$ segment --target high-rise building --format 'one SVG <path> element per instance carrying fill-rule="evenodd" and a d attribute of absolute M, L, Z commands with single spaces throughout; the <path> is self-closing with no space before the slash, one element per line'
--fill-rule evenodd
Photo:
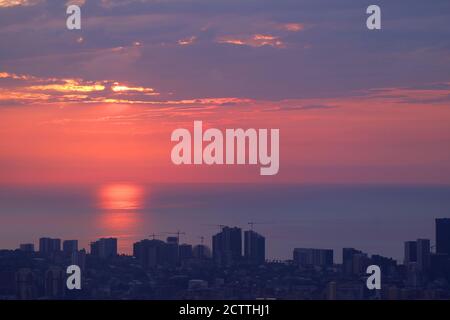
<path fill-rule="evenodd" d="M 421 270 L 419 270 L 417 262 L 410 262 L 406 267 L 406 282 L 407 286 L 413 287 L 417 287 L 421 285 L 422 283 L 422 274 Z"/>
<path fill-rule="evenodd" d="M 100 258 L 103 259 L 109 258 L 117 256 L 117 238 L 103 238 L 91 243 L 91 254 Z"/>
<path fill-rule="evenodd" d="M 163 265 L 167 265 L 167 243 L 160 240 L 154 239 L 152 240 L 146 239 L 133 244 L 133 255 L 140 263 L 144 268 L 152 268 Z"/>
<path fill-rule="evenodd" d="M 404 264 L 406 265 L 412 262 L 417 262 L 417 242 L 415 241 L 406 241 L 404 244 Z"/>
<path fill-rule="evenodd" d="M 357 253 L 353 254 L 352 259 L 353 257 L 352 271 L 353 275 L 357 275 L 366 274 L 367 267 L 370 265 L 370 259 L 366 253 L 360 252 L 361 253 Z"/>
<path fill-rule="evenodd" d="M 417 242 L 417 264 L 418 270 L 422 271 L 426 271 L 429 270 L 430 266 L 431 255 L 430 246 L 430 240 L 428 239 L 418 239 Z"/>
<path fill-rule="evenodd" d="M 20 244 L 20 250 L 26 252 L 34 252 L 34 244 L 30 243 L 26 243 L 28 244 Z"/>
<path fill-rule="evenodd" d="M 192 258 L 193 256 L 193 250 L 192 245 L 188 244 L 183 244 L 179 245 L 179 257 L 180 261 L 184 261 Z"/>
<path fill-rule="evenodd" d="M 73 265 L 77 265 L 82 271 L 85 270 L 86 262 L 86 250 L 83 249 L 79 251 L 75 251 L 71 253 L 71 264 Z"/>
<path fill-rule="evenodd" d="M 213 246 L 213 257 L 216 264 L 223 266 L 229 266 L 241 260 L 242 256 L 242 234 L 241 229 L 236 227 L 232 228 L 228 227 L 223 227 L 221 232 L 213 236 L 212 240 Z"/>
<path fill-rule="evenodd" d="M 15 291 L 16 281 L 16 275 L 19 266 L 17 266 L 13 269 L 9 269 L 8 271 L 8 268 L 0 267 L 0 295 L 7 293 L 12 293 Z M 1 257 L 1 252 L 0 255 Z"/>
<path fill-rule="evenodd" d="M 173 266 L 178 264 L 179 260 L 179 248 L 178 241 L 179 241 L 178 237 L 167 237 L 166 241 L 165 250 L 165 261 L 168 265 Z"/>
<path fill-rule="evenodd" d="M 40 238 L 39 241 L 39 252 L 43 254 L 49 254 L 59 252 L 61 251 L 61 240 L 59 239 L 45 238 Z"/>
<path fill-rule="evenodd" d="M 35 299 L 37 296 L 37 277 L 35 273 L 30 269 L 26 268 L 23 268 L 18 270 L 15 274 L 15 278 L 16 294 L 17 298 L 21 300 L 26 300 Z"/>
<path fill-rule="evenodd" d="M 201 244 L 193 247 L 193 257 L 199 259 L 207 259 L 211 258 L 211 252 L 210 248 L 205 245 Z"/>
<path fill-rule="evenodd" d="M 355 274 L 354 267 L 354 256 L 359 254 L 363 254 L 362 252 L 353 248 L 343 248 L 342 254 L 343 260 L 343 273 L 347 275 L 351 275 Z"/>
<path fill-rule="evenodd" d="M 395 274 L 397 266 L 397 261 L 394 259 L 375 254 L 370 257 L 370 264 L 379 266 L 383 275 L 388 275 Z"/>
<path fill-rule="evenodd" d="M 166 238 L 166 243 L 171 244 L 178 245 L 179 241 L 178 237 L 171 236 Z"/>
<path fill-rule="evenodd" d="M 64 240 L 63 243 L 63 252 L 70 254 L 73 252 L 79 251 L 78 250 L 78 241 L 76 240 Z"/>
<path fill-rule="evenodd" d="M 100 241 L 99 246 L 99 256 L 102 258 L 108 258 L 117 256 L 117 238 L 103 238 L 98 241 Z"/>
<path fill-rule="evenodd" d="M 298 248 L 295 248 L 293 252 L 293 260 L 296 265 L 304 267 L 312 266 L 327 267 L 333 265 L 333 250 L 325 249 Z"/>
<path fill-rule="evenodd" d="M 95 241 L 90 243 L 90 254 L 93 256 L 99 257 L 99 242 L 97 241 Z"/>
<path fill-rule="evenodd" d="M 48 269 L 45 274 L 44 285 L 45 293 L 46 297 L 51 298 L 60 298 L 64 296 L 65 290 L 65 274 L 61 267 L 52 266 Z"/>
<path fill-rule="evenodd" d="M 441 254 L 446 254 L 450 256 L 450 218 L 441 218 L 435 220 L 436 224 L 436 253 Z"/>
<path fill-rule="evenodd" d="M 326 293 L 326 299 L 329 300 L 336 300 L 337 296 L 337 283 L 334 281 L 332 281 L 327 284 Z"/>
<path fill-rule="evenodd" d="M 244 256 L 247 262 L 254 264 L 263 264 L 265 261 L 265 238 L 261 235 L 254 231 L 250 230 L 249 231 L 245 231 L 244 236 Z"/>
<path fill-rule="evenodd" d="M 445 279 L 447 274 L 448 274 L 448 270 L 450 270 L 450 261 L 447 254 L 441 254 L 437 253 L 431 255 L 430 267 L 430 271 L 432 272 L 434 278 L 438 278 Z"/>
<path fill-rule="evenodd" d="M 143 267 L 148 267 L 148 252 L 146 248 L 147 244 L 150 240 L 149 239 L 145 239 L 140 241 L 133 244 L 133 255 L 140 263 Z"/>

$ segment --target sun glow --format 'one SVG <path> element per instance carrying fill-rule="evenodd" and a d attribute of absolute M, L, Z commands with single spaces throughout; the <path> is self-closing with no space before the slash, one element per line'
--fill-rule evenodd
<path fill-rule="evenodd" d="M 142 232 L 140 229 L 142 216 L 138 210 L 142 207 L 143 201 L 144 189 L 138 185 L 125 183 L 117 183 L 105 185 L 99 188 L 97 194 L 98 200 L 98 204 L 102 211 L 98 216 L 97 226 L 99 231 L 99 236 L 106 237 L 113 237 L 118 238 L 118 246 L 120 252 L 130 253 L 130 249 L 133 243 Z"/>
<path fill-rule="evenodd" d="M 142 196 L 143 192 L 141 188 L 138 186 L 130 184 L 114 184 L 110 185 L 106 185 L 100 189 L 100 205 L 102 209 L 111 210 L 135 210 L 141 208 L 142 204 Z"/>

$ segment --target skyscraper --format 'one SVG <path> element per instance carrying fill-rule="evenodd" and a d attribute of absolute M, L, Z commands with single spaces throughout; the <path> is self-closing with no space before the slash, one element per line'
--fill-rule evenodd
<path fill-rule="evenodd" d="M 45 294 L 47 298 L 60 298 L 64 296 L 65 290 L 65 274 L 61 267 L 56 266 L 52 266 L 45 272 L 45 276 L 44 283 Z"/>
<path fill-rule="evenodd" d="M 343 248 L 342 254 L 343 258 L 343 273 L 347 275 L 351 275 L 354 273 L 354 269 L 353 256 L 357 254 L 362 254 L 362 252 L 353 248 Z"/>
<path fill-rule="evenodd" d="M 117 238 L 102 238 L 100 239 L 91 243 L 91 255 L 97 256 L 102 259 L 104 259 L 114 257 L 117 255 Z"/>
<path fill-rule="evenodd" d="M 242 257 L 242 233 L 241 229 L 236 227 L 232 228 L 228 227 L 223 227 L 221 232 L 213 236 L 212 240 L 213 246 L 213 257 L 216 264 L 223 266 L 229 266 L 239 261 Z"/>
<path fill-rule="evenodd" d="M 445 254 L 450 255 L 450 218 L 441 218 L 435 220 L 436 224 L 436 253 L 441 254 Z"/>
<path fill-rule="evenodd" d="M 178 237 L 171 236 L 166 238 L 166 242 L 167 244 L 171 244 L 178 245 L 179 241 Z"/>
<path fill-rule="evenodd" d="M 370 257 L 370 264 L 379 266 L 383 275 L 387 275 L 394 274 L 397 266 L 397 262 L 395 259 L 386 257 L 376 254 L 375 254 Z M 363 271 L 366 272 L 366 270 Z"/>
<path fill-rule="evenodd" d="M 67 240 L 63 241 L 63 252 L 70 254 L 73 252 L 78 251 L 78 241 L 76 240 Z"/>
<path fill-rule="evenodd" d="M 90 243 L 90 253 L 93 257 L 94 256 L 98 257 L 99 255 L 99 242 L 97 241 L 95 241 Z"/>
<path fill-rule="evenodd" d="M 430 240 L 428 239 L 418 239 L 417 242 L 417 266 L 420 271 L 425 271 L 429 270 L 430 266 L 431 253 L 430 250 Z"/>
<path fill-rule="evenodd" d="M 155 239 L 150 240 L 146 239 L 138 242 L 134 243 L 133 248 L 133 254 L 144 268 L 153 268 L 159 266 L 174 266 L 173 245 L 175 244 L 169 244 L 163 241 Z"/>
<path fill-rule="evenodd" d="M 404 264 L 406 265 L 412 262 L 416 262 L 417 260 L 417 242 L 415 241 L 406 241 L 404 244 Z"/>
<path fill-rule="evenodd" d="M 368 266 L 370 265 L 370 260 L 369 255 L 363 252 L 358 252 L 360 253 L 355 253 L 352 257 L 352 271 L 353 275 L 358 275 L 365 274 Z"/>
<path fill-rule="evenodd" d="M 34 244 L 30 243 L 25 243 L 27 244 L 20 244 L 20 250 L 26 252 L 34 252 Z"/>
<path fill-rule="evenodd" d="M 263 264 L 265 261 L 265 238 L 261 235 L 254 231 L 250 230 L 249 231 L 245 231 L 244 236 L 244 256 L 247 261 L 254 264 Z"/>
<path fill-rule="evenodd" d="M 15 274 L 16 294 L 16 298 L 23 300 L 35 299 L 37 296 L 37 277 L 35 273 L 31 269 L 27 268 L 23 268 L 18 270 Z"/>
<path fill-rule="evenodd" d="M 75 251 L 71 253 L 71 264 L 73 265 L 77 265 L 82 271 L 85 270 L 86 262 L 86 251 L 83 249 L 79 251 Z"/>
<path fill-rule="evenodd" d="M 188 244 L 183 244 L 179 245 L 179 259 L 180 261 L 184 261 L 192 258 L 193 256 L 193 250 L 192 245 Z"/>
<path fill-rule="evenodd" d="M 179 241 L 178 237 L 167 237 L 166 241 L 165 250 L 165 255 L 167 264 L 173 266 L 177 264 L 179 260 L 179 248 L 178 241 Z"/>
<path fill-rule="evenodd" d="M 327 267 L 333 265 L 333 250 L 325 249 L 296 248 L 295 248 L 293 252 L 293 260 L 295 264 L 302 267 L 313 266 Z"/>
<path fill-rule="evenodd" d="M 326 299 L 329 300 L 336 300 L 337 296 L 337 283 L 334 281 L 332 281 L 327 284 L 326 293 Z"/>
<path fill-rule="evenodd" d="M 39 252 L 43 254 L 49 254 L 59 252 L 61 251 L 61 240 L 59 239 L 45 238 L 40 238 L 39 241 Z"/>
<path fill-rule="evenodd" d="M 148 259 L 149 261 L 148 254 L 148 248 L 150 245 L 150 241 L 152 240 L 147 239 L 139 241 L 133 244 L 133 255 L 140 263 L 144 268 L 148 268 Z"/>
<path fill-rule="evenodd" d="M 211 252 L 210 248 L 205 245 L 201 244 L 193 247 L 193 257 L 199 259 L 207 259 L 211 258 Z"/>

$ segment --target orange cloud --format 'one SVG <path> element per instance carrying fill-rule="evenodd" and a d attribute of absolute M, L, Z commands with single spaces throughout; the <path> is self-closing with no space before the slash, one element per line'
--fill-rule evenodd
<path fill-rule="evenodd" d="M 43 1 L 39 0 L 0 0 L 0 8 L 22 6 L 30 6 L 35 5 Z"/>
<path fill-rule="evenodd" d="M 241 105 L 252 103 L 251 99 L 228 97 L 219 97 L 192 99 L 179 99 L 181 100 L 161 99 L 155 100 L 153 97 L 161 95 L 153 88 L 149 87 L 125 85 L 115 81 L 106 80 L 94 81 L 88 81 L 81 79 L 71 79 L 41 78 L 29 75 L 21 75 L 5 72 L 0 72 L 0 80 L 5 79 L 17 80 L 18 84 L 15 83 L 11 86 L 0 88 L 0 103 L 41 104 L 64 103 L 95 103 L 118 104 L 141 104 L 165 106 L 169 107 L 174 106 L 199 107 L 204 108 L 214 106 Z"/>
<path fill-rule="evenodd" d="M 148 103 L 152 100 L 142 100 L 142 95 L 147 96 L 156 96 L 160 94 L 152 88 L 123 85 L 113 81 L 108 80 L 90 81 L 75 78 L 71 79 L 64 78 L 60 79 L 56 78 L 41 78 L 30 75 L 21 75 L 5 72 L 0 72 L 0 80 L 16 80 L 17 82 L 11 83 L 7 86 L 0 87 L 0 102 L 31 103 L 77 102 L 86 103 L 95 102 L 118 103 Z M 123 95 L 127 95 L 127 99 L 115 97 L 117 95 Z"/>
<path fill-rule="evenodd" d="M 279 48 L 283 48 L 286 46 L 283 42 L 279 37 L 271 35 L 265 34 L 254 34 L 254 35 L 242 37 L 226 36 L 221 37 L 217 39 L 217 43 L 222 43 L 236 45 L 241 45 L 245 46 L 258 47 L 269 46 Z"/>
<path fill-rule="evenodd" d="M 305 29 L 305 25 L 301 23 L 286 23 L 281 26 L 282 29 L 288 31 L 293 32 L 297 32 L 302 31 Z"/>
<path fill-rule="evenodd" d="M 86 2 L 86 0 L 70 0 L 66 2 L 66 6 L 72 5 L 76 5 L 81 6 L 85 4 Z"/>
<path fill-rule="evenodd" d="M 19 75 L 12 73 L 4 72 L 0 72 L 0 79 L 6 79 L 23 80 L 29 80 L 36 79 L 35 77 L 28 75 Z"/>
<path fill-rule="evenodd" d="M 115 82 L 113 86 L 111 87 L 112 91 L 117 92 L 140 92 L 149 94 L 154 95 L 158 95 L 158 94 L 153 88 L 135 87 L 130 87 L 123 85 L 118 84 L 120 83 Z"/>
<path fill-rule="evenodd" d="M 196 41 L 197 37 L 195 36 L 191 36 L 191 37 L 179 40 L 177 43 L 180 45 L 184 46 L 185 45 L 190 45 L 194 43 Z"/>
<path fill-rule="evenodd" d="M 50 90 L 60 92 L 86 92 L 101 91 L 105 90 L 105 86 L 100 83 L 83 83 L 79 80 L 75 79 L 63 79 L 61 84 L 53 84 L 37 85 L 28 87 L 29 90 L 46 91 Z"/>

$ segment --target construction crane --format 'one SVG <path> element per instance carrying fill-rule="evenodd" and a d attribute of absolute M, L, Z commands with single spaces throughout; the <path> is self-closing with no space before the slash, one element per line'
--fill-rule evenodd
<path fill-rule="evenodd" d="M 218 227 L 220 232 L 221 231 L 222 231 L 223 228 L 227 226 L 226 225 L 220 224 L 202 224 L 206 226 L 211 226 Z"/>
<path fill-rule="evenodd" d="M 180 238 L 180 235 L 186 235 L 186 233 L 179 230 L 175 231 L 177 232 L 165 232 L 165 234 L 176 235 L 177 237 L 178 244 L 180 241 L 179 242 Z"/>
<path fill-rule="evenodd" d="M 250 225 L 250 230 L 253 231 L 253 226 L 257 224 L 257 225 L 262 224 L 271 224 L 268 222 L 248 222 L 248 225 Z"/>
<path fill-rule="evenodd" d="M 225 229 L 226 225 L 222 224 L 202 224 L 202 226 L 213 227 L 219 228 L 219 232 L 221 232 L 224 227 Z"/>
<path fill-rule="evenodd" d="M 162 234 L 157 234 L 153 233 L 148 236 L 151 238 L 153 239 L 151 240 L 155 240 L 156 237 L 162 236 Z"/>

